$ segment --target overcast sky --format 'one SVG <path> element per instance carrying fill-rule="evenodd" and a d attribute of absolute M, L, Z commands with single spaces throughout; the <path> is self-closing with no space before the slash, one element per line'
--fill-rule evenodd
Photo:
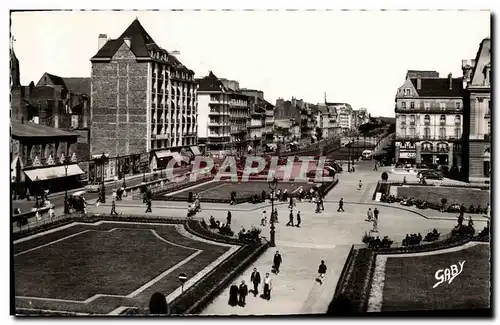
<path fill-rule="evenodd" d="M 32 80 L 36 83 L 45 71 L 64 77 L 90 77 L 90 58 L 96 54 L 98 34 L 105 33 L 111 38 L 117 38 L 137 17 L 157 44 L 169 51 L 177 50 L 181 52 L 179 59 L 199 77 L 204 76 L 211 70 L 218 76 L 239 81 L 241 87 L 260 89 L 264 91 L 266 99 L 272 103 L 279 97 L 287 99 L 293 96 L 312 103 L 324 102 L 324 91 L 329 102 L 348 102 L 355 108 L 366 107 L 372 115 L 394 116 L 394 97 L 396 90 L 403 82 L 407 70 L 436 70 L 445 78 L 450 71 L 455 76 L 461 76 L 461 59 L 474 58 L 482 39 L 490 36 L 490 13 L 486 11 L 301 11 L 294 12 L 278 11 L 271 12 L 173 11 L 131 11 L 119 12 L 99 11 L 93 12 L 30 12 L 12 13 L 11 31 L 16 40 L 14 44 L 15 52 L 20 61 L 21 83 L 26 86 Z"/>

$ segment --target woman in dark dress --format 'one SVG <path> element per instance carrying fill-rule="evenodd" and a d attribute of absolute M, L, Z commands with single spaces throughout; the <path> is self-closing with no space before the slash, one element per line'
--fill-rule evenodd
<path fill-rule="evenodd" d="M 231 306 L 236 306 L 238 303 L 238 293 L 239 289 L 237 285 L 236 284 L 232 284 L 234 285 L 231 285 L 229 295 L 230 295 L 229 298 L 228 304 Z"/>

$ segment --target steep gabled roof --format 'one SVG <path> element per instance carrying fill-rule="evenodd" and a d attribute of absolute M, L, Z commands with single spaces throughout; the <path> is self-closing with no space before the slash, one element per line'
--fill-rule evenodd
<path fill-rule="evenodd" d="M 86 78 L 78 77 L 62 77 L 48 73 L 43 74 L 49 78 L 53 85 L 60 86 L 65 89 L 71 93 L 76 94 L 85 94 L 90 95 L 90 87 L 91 79 L 87 77 Z M 46 84 L 44 81 L 43 84 L 37 87 L 45 86 Z M 43 76 L 40 82 L 42 82 Z"/>
<path fill-rule="evenodd" d="M 426 97 L 463 97 L 463 91 L 462 78 L 452 78 L 452 87 L 450 90 L 449 78 L 441 78 L 427 79 L 423 78 L 425 79 L 421 79 L 421 89 L 417 89 L 417 79 L 410 79 L 417 92 L 419 96 Z"/>
<path fill-rule="evenodd" d="M 103 47 L 99 50 L 95 56 L 91 58 L 91 61 L 102 59 L 109 59 L 110 60 L 122 45 L 125 38 L 129 38 L 131 43 L 130 48 L 136 58 L 149 58 L 155 60 L 164 61 L 151 57 L 150 51 L 155 51 L 167 55 L 166 63 L 170 64 L 178 70 L 189 72 L 194 74 L 194 72 L 186 67 L 174 56 L 168 53 L 168 51 L 157 45 L 153 39 L 147 32 L 137 18 L 136 18 L 126 30 L 116 39 L 111 39 L 107 41 Z"/>
<path fill-rule="evenodd" d="M 229 89 L 225 87 L 221 81 L 214 75 L 212 71 L 210 71 L 209 75 L 203 78 L 197 80 L 198 82 L 198 91 L 217 92 L 226 92 L 230 91 Z"/>
<path fill-rule="evenodd" d="M 122 33 L 120 37 L 114 40 L 109 40 L 98 52 L 92 59 L 97 58 L 110 58 L 113 56 L 123 43 L 125 38 L 130 38 L 131 44 L 131 50 L 136 57 L 149 57 L 148 49 L 147 49 L 146 45 L 153 44 L 157 46 L 153 39 L 146 31 L 137 18 L 135 19 L 127 29 Z"/>

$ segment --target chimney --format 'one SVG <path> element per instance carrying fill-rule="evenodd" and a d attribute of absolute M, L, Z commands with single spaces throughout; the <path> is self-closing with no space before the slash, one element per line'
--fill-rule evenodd
<path fill-rule="evenodd" d="M 452 90 L 452 79 L 453 81 L 452 77 L 452 73 L 449 73 L 448 77 L 449 81 L 449 89 Z"/>
<path fill-rule="evenodd" d="M 124 37 L 123 40 L 128 47 L 131 48 L 131 38 L 129 37 Z"/>
<path fill-rule="evenodd" d="M 421 78 L 418 78 L 417 81 L 417 90 L 421 90 Z"/>
<path fill-rule="evenodd" d="M 105 34 L 99 34 L 98 39 L 98 52 L 107 42 L 107 35 Z"/>

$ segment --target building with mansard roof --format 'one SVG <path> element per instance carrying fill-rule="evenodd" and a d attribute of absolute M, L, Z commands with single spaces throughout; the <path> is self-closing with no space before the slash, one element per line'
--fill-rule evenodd
<path fill-rule="evenodd" d="M 396 137 L 395 141 L 396 149 L 396 161 L 400 163 L 439 165 L 450 168 L 460 169 L 462 165 L 462 148 L 461 143 L 463 128 L 463 100 L 464 92 L 462 86 L 462 78 L 453 78 L 450 73 L 447 78 L 441 78 L 433 72 L 425 71 L 421 74 L 414 71 L 409 71 L 406 79 L 402 86 L 398 88 L 395 98 L 396 128 Z"/>

